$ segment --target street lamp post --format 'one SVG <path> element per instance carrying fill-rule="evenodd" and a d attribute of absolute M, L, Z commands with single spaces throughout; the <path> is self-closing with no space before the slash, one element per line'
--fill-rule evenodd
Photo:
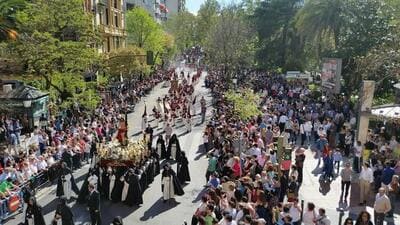
<path fill-rule="evenodd" d="M 28 122 L 28 130 L 26 131 L 30 132 L 31 128 L 31 118 L 29 114 L 30 114 L 29 111 L 30 106 L 31 108 L 32 100 L 28 99 L 27 99 L 23 101 L 23 105 L 27 116 Z"/>

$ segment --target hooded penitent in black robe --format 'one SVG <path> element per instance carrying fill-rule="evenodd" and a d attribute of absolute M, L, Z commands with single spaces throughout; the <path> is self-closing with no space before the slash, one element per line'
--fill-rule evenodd
<path fill-rule="evenodd" d="M 151 154 L 151 158 L 153 159 L 154 167 L 153 166 L 154 172 L 154 177 L 158 175 L 159 173 L 160 175 L 160 162 L 159 157 L 156 151 L 152 151 Z"/>
<path fill-rule="evenodd" d="M 126 176 L 125 177 L 125 182 L 128 183 L 129 187 L 127 195 L 125 202 L 127 204 L 130 206 L 138 205 L 143 204 L 142 192 L 140 184 L 140 171 L 136 169 L 135 173 L 130 173 Z"/>
<path fill-rule="evenodd" d="M 115 178 L 115 179 L 114 187 L 111 193 L 111 198 L 112 202 L 120 202 L 121 200 L 122 191 L 124 184 L 124 182 L 119 178 L 124 175 L 125 169 L 122 167 L 118 167 L 116 171 Z"/>
<path fill-rule="evenodd" d="M 154 164 L 152 159 L 147 159 L 145 164 L 146 168 L 147 179 L 147 183 L 148 185 L 152 183 L 154 180 Z"/>
<path fill-rule="evenodd" d="M 100 172 L 98 167 L 94 167 L 96 168 L 89 169 L 89 171 L 82 186 L 80 191 L 78 195 L 77 202 L 81 204 L 85 204 L 87 201 L 87 197 L 89 196 L 89 192 L 88 188 L 89 184 L 89 177 L 91 177 L 93 175 L 97 176 L 97 178 L 99 178 L 99 174 Z M 99 186 L 97 182 L 96 186 Z"/>
<path fill-rule="evenodd" d="M 79 193 L 79 189 L 76 184 L 74 178 L 70 169 L 65 167 L 61 169 L 57 183 L 56 196 L 60 197 L 65 195 L 63 184 L 63 180 L 65 180 L 65 176 L 69 174 L 70 176 L 71 185 L 71 189 L 77 196 Z"/>
<path fill-rule="evenodd" d="M 171 158 L 179 162 L 180 160 L 181 150 L 179 141 L 176 135 L 174 133 L 171 138 L 169 142 L 167 150 L 167 155 L 166 157 L 167 159 Z"/>
<path fill-rule="evenodd" d="M 72 169 L 73 163 L 73 157 L 70 150 L 67 150 L 63 152 L 62 155 L 61 160 L 62 158 L 62 162 L 65 162 L 68 168 Z"/>
<path fill-rule="evenodd" d="M 179 164 L 178 165 L 178 169 L 177 176 L 182 184 L 186 183 L 191 181 L 188 164 L 189 164 L 187 157 L 185 155 L 181 155 L 181 160 Z"/>
<path fill-rule="evenodd" d="M 28 221 L 29 220 L 31 219 L 33 221 L 33 225 L 46 225 L 42 212 L 42 207 L 35 202 L 37 201 L 33 198 L 31 198 L 31 201 L 33 201 L 33 204 L 31 205 L 28 204 L 28 205 L 25 212 L 25 224 L 29 224 Z"/>
<path fill-rule="evenodd" d="M 113 170 L 112 171 L 111 168 L 102 174 L 102 178 L 101 193 L 105 198 L 111 200 L 111 198 L 110 196 L 115 184 L 115 176 Z"/>
<path fill-rule="evenodd" d="M 92 175 L 89 173 L 88 173 L 85 179 L 83 184 L 82 185 L 78 195 L 77 202 L 81 204 L 85 204 L 87 201 L 87 197 L 89 196 L 89 192 L 88 188 L 89 184 L 88 178 Z"/>
<path fill-rule="evenodd" d="M 184 191 L 179 180 L 176 175 L 175 170 L 174 172 L 171 168 L 166 170 L 164 165 L 164 170 L 163 170 L 161 179 L 163 179 L 163 177 L 168 177 L 168 176 L 172 177 L 172 179 L 174 190 L 174 194 L 180 196 L 184 195 Z M 161 187 L 163 193 L 164 189 L 163 184 Z"/>
<path fill-rule="evenodd" d="M 163 159 L 165 159 L 167 156 L 166 148 L 164 139 L 163 138 L 161 134 L 157 140 L 156 145 L 156 151 L 158 155 L 160 160 Z"/>
<path fill-rule="evenodd" d="M 57 207 L 56 211 L 56 215 L 60 216 L 61 218 L 62 225 L 74 225 L 73 216 L 73 214 L 69 206 L 67 205 L 66 204 L 64 200 L 61 201 L 64 201 L 60 203 Z"/>
<path fill-rule="evenodd" d="M 147 177 L 146 168 L 147 167 L 143 166 L 140 168 L 140 172 L 141 176 L 140 179 L 140 183 L 142 191 L 143 192 L 148 188 Z"/>

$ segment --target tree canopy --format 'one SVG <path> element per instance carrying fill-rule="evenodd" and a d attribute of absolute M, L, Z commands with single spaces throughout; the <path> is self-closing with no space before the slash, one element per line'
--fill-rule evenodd
<path fill-rule="evenodd" d="M 98 101 L 98 97 L 94 92 L 94 86 L 84 81 L 84 75 L 87 73 L 95 72 L 101 61 L 96 49 L 90 46 L 95 46 L 99 39 L 93 28 L 92 23 L 91 15 L 85 12 L 82 6 L 83 0 L 55 0 L 51 1 L 43 0 L 37 0 L 33 3 L 28 3 L 25 9 L 17 13 L 17 26 L 21 33 L 20 37 L 14 46 L 21 60 L 27 66 L 26 74 L 34 75 L 42 79 L 44 82 L 41 88 L 49 91 L 53 101 L 59 103 L 59 107 L 70 107 L 75 101 L 84 106 L 91 108 L 95 107 Z M 87 96 L 93 96 L 89 100 Z"/>
<path fill-rule="evenodd" d="M 170 56 L 174 54 L 174 41 L 173 37 L 169 35 L 162 29 L 161 25 L 156 22 L 144 8 L 139 7 L 135 7 L 126 13 L 126 27 L 128 34 L 128 43 L 139 47 L 144 49 L 147 51 L 153 51 L 155 54 L 155 58 L 160 62 L 161 57 L 166 57 Z"/>

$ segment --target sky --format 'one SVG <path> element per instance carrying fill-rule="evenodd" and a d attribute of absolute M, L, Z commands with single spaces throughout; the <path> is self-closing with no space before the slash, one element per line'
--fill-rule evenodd
<path fill-rule="evenodd" d="M 186 0 L 186 8 L 187 8 L 189 12 L 196 14 L 200 7 L 205 1 L 206 0 Z M 241 0 L 217 0 L 222 4 L 226 4 L 232 2 L 238 2 Z"/>

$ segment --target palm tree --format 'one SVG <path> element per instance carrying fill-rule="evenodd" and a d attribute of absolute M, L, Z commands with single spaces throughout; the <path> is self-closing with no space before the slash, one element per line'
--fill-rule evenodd
<path fill-rule="evenodd" d="M 305 3 L 304 7 L 300 10 L 296 16 L 296 26 L 298 30 L 300 35 L 311 41 L 315 41 L 318 45 L 325 40 L 331 42 L 333 39 L 333 45 L 336 50 L 339 40 L 339 35 L 341 27 L 343 23 L 342 12 L 344 8 L 344 0 L 310 0 Z M 317 47 L 320 49 L 320 46 Z"/>
<path fill-rule="evenodd" d="M 26 5 L 26 0 L 1 0 L 0 3 L 0 41 L 9 39 L 13 40 L 17 39 L 18 33 L 16 30 L 16 12 L 21 9 Z"/>

